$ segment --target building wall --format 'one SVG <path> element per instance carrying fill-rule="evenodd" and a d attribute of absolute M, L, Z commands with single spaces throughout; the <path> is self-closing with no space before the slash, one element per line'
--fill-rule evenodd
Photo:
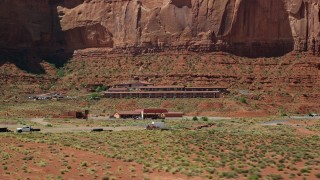
<path fill-rule="evenodd" d="M 113 93 L 108 93 L 108 92 L 104 94 L 104 97 L 109 98 L 218 98 L 220 97 L 220 93 L 218 92 L 207 92 L 203 91 L 205 92 L 186 93 L 157 93 L 139 92 L 140 93 L 135 92 L 131 92 Z"/>
<path fill-rule="evenodd" d="M 120 114 L 116 113 L 115 115 L 114 113 L 114 117 L 117 119 L 120 119 L 121 118 Z"/>

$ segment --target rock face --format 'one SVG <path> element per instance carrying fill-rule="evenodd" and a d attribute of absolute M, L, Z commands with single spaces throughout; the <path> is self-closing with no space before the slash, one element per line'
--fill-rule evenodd
<path fill-rule="evenodd" d="M 109 48 L 116 52 L 128 51 L 137 53 L 173 50 L 206 51 L 225 51 L 246 56 L 277 56 L 295 50 L 304 51 L 318 49 L 320 38 L 320 23 L 319 0 L 27 0 L 0 0 L 0 48 L 37 48 L 60 49 Z"/>

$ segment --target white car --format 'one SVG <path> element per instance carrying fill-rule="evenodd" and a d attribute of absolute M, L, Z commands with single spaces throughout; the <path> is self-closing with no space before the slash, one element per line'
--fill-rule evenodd
<path fill-rule="evenodd" d="M 23 126 L 22 128 L 18 128 L 17 127 L 16 132 L 20 133 L 25 132 L 40 131 L 40 129 L 35 129 L 30 126 Z"/>

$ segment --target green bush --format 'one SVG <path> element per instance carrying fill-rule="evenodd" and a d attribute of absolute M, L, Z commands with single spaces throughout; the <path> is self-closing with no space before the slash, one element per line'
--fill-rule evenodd
<path fill-rule="evenodd" d="M 208 117 L 201 117 L 201 120 L 204 121 L 208 121 L 209 120 Z"/>
<path fill-rule="evenodd" d="M 65 74 L 65 72 L 63 68 L 61 68 L 56 72 L 56 76 L 60 78 L 64 76 Z"/>
<path fill-rule="evenodd" d="M 247 104 L 247 100 L 244 98 L 242 97 L 239 99 L 241 103 Z"/>
<path fill-rule="evenodd" d="M 93 100 L 99 100 L 100 98 L 100 94 L 96 93 L 94 93 L 90 95 L 90 99 Z"/>
<path fill-rule="evenodd" d="M 310 170 L 307 168 L 303 168 L 299 171 L 302 173 L 310 173 Z"/>
<path fill-rule="evenodd" d="M 83 167 L 88 167 L 88 166 L 87 162 L 84 161 L 83 163 L 82 161 L 80 165 Z"/>
<path fill-rule="evenodd" d="M 95 91 L 97 92 L 101 92 L 103 90 L 101 88 L 103 87 L 99 86 L 98 86 Z"/>
<path fill-rule="evenodd" d="M 252 175 L 251 175 L 246 179 L 251 180 L 259 180 L 260 178 L 258 175 L 254 174 Z"/>
<path fill-rule="evenodd" d="M 274 174 L 270 174 L 272 175 L 268 175 L 268 178 L 271 180 L 281 180 L 284 178 L 280 175 Z"/>
<path fill-rule="evenodd" d="M 195 116 L 191 119 L 194 121 L 198 121 L 198 118 L 199 117 Z"/>
<path fill-rule="evenodd" d="M 107 87 L 103 85 L 104 86 L 99 86 L 94 90 L 97 92 L 106 91 L 107 89 Z"/>
<path fill-rule="evenodd" d="M 221 177 L 224 178 L 230 179 L 233 178 L 237 178 L 238 176 L 236 172 L 232 171 L 228 172 L 222 172 Z"/>

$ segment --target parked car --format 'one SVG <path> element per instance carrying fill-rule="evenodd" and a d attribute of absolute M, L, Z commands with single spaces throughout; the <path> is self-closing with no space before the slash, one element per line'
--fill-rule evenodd
<path fill-rule="evenodd" d="M 40 131 L 40 129 L 33 128 L 30 126 L 24 126 L 20 128 L 15 129 L 17 130 L 15 131 L 19 133 L 26 132 Z"/>

